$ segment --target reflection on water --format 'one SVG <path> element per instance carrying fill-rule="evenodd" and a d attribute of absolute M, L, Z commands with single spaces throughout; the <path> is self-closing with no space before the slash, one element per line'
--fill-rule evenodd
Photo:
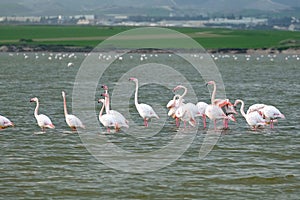
<path fill-rule="evenodd" d="M 300 83 L 299 78 L 299 56 L 293 55 L 227 55 L 214 55 L 214 59 L 222 75 L 226 90 L 226 96 L 232 100 L 244 99 L 246 108 L 255 103 L 273 104 L 286 115 L 286 120 L 280 120 L 272 131 L 268 128 L 255 132 L 251 131 L 242 116 L 238 114 L 236 123 L 230 122 L 230 130 L 223 131 L 212 151 L 203 159 L 199 159 L 199 150 L 207 133 L 200 125 L 197 134 L 189 148 L 178 160 L 159 170 L 143 174 L 129 174 L 107 167 L 92 156 L 82 143 L 78 134 L 71 131 L 65 122 L 61 94 L 62 89 L 66 91 L 70 98 L 77 71 L 86 54 L 72 54 L 26 53 L 13 54 L 1 53 L 0 58 L 0 89 L 1 93 L 0 114 L 7 117 L 15 123 L 15 127 L 0 131 L 1 149 L 0 186 L 2 197 L 25 198 L 32 199 L 37 198 L 82 199 L 115 198 L 146 199 L 162 198 L 181 199 L 185 198 L 200 199 L 249 199 L 253 198 L 276 199 L 297 199 L 299 195 L 299 166 L 300 158 L 299 151 L 300 139 L 299 132 L 300 128 L 298 116 Z M 157 134 L 140 138 L 125 132 L 114 134 L 106 134 L 106 139 L 129 152 L 148 152 L 158 150 L 168 144 L 177 133 L 173 119 L 165 118 L 163 130 Z M 154 97 L 146 87 L 140 89 L 139 98 L 146 102 L 150 101 L 162 108 L 172 96 L 172 92 L 158 86 L 152 87 L 151 92 L 161 94 Z M 33 115 L 35 105 L 29 103 L 30 98 L 37 96 L 40 100 L 40 112 L 50 116 L 56 128 L 43 133 L 37 125 Z M 115 83 L 108 80 L 118 80 L 118 74 L 107 71 L 95 95 L 95 106 L 97 115 L 101 107 L 96 101 L 100 96 L 100 88 L 104 81 L 113 89 Z M 193 79 L 191 85 L 198 85 L 202 101 L 209 102 L 209 93 L 202 78 Z M 131 96 L 129 111 L 132 115 L 132 120 L 143 130 L 143 122 L 135 110 L 133 96 Z M 173 59 L 168 54 L 148 55 L 148 61 L 154 61 Z M 143 62 L 138 55 L 134 55 L 132 63 L 137 65 Z M 183 69 L 185 63 L 174 62 L 171 64 Z M 149 124 L 155 126 L 162 121 L 154 120 Z M 67 104 L 71 112 L 71 101 Z M 68 67 L 69 61 L 75 65 Z M 99 128 L 99 138 L 102 133 Z M 167 113 L 162 110 L 160 114 Z"/>

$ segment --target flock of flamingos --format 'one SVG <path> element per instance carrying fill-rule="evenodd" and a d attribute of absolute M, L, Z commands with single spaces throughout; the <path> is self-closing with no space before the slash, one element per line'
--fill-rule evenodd
<path fill-rule="evenodd" d="M 240 112 L 252 130 L 265 127 L 266 125 L 270 125 L 270 129 L 274 127 L 273 123 L 279 118 L 285 118 L 285 116 L 275 107 L 271 105 L 261 104 L 254 104 L 248 108 L 247 112 L 244 111 L 244 102 L 241 100 L 236 100 L 233 105 L 228 99 L 216 99 L 216 83 L 213 81 L 209 81 L 206 85 L 213 85 L 213 90 L 210 104 L 203 102 L 199 102 L 196 104 L 184 102 L 184 98 L 187 93 L 187 88 L 181 85 L 177 86 L 173 89 L 174 92 L 183 88 L 184 91 L 182 95 L 177 94 L 170 100 L 166 106 L 169 110 L 168 115 L 169 116 L 175 119 L 177 128 L 182 120 L 185 129 L 187 123 L 194 127 L 196 126 L 196 117 L 202 117 L 203 124 L 203 128 L 206 128 L 206 117 L 207 117 L 214 122 L 214 129 L 217 130 L 216 120 L 223 120 L 223 128 L 228 130 L 228 120 L 236 121 L 235 116 L 237 113 L 235 109 L 238 104 L 241 103 Z M 115 110 L 110 110 L 110 100 L 107 86 L 103 84 L 104 93 L 100 95 L 105 97 L 97 101 L 102 104 L 102 105 L 99 115 L 99 120 L 103 126 L 107 129 L 107 133 L 112 128 L 118 131 L 122 128 L 129 128 L 129 123 L 121 113 Z M 144 124 L 147 128 L 149 119 L 154 118 L 160 119 L 159 117 L 150 105 L 138 102 L 138 78 L 131 78 L 128 80 L 134 82 L 136 87 L 134 100 L 137 111 L 144 121 Z M 75 132 L 78 128 L 85 128 L 85 127 L 79 118 L 74 115 L 68 113 L 66 102 L 66 95 L 64 91 L 62 92 L 65 120 L 68 126 Z M 34 114 L 38 125 L 44 132 L 46 128 L 55 128 L 55 127 L 49 117 L 43 114 L 38 114 L 39 102 L 38 98 L 34 97 L 30 101 L 36 103 Z M 0 130 L 15 125 L 7 118 L 0 115 Z M 106 113 L 104 115 L 104 108 Z"/>

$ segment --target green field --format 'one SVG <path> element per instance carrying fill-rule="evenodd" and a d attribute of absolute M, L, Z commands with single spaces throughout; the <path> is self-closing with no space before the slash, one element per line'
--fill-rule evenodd
<path fill-rule="evenodd" d="M 39 26 L 25 25 L 0 25 L 0 45 L 7 45 L 11 44 L 18 45 L 22 45 L 26 44 L 33 45 L 60 45 L 86 47 L 93 47 L 95 46 L 108 37 L 133 28 L 134 27 L 111 27 L 89 26 L 47 26 L 43 25 Z M 211 49 L 230 48 L 254 48 L 252 49 L 267 48 L 281 49 L 292 48 L 300 48 L 300 32 L 268 30 L 241 30 L 205 28 L 171 28 L 191 37 L 201 44 L 205 48 Z"/>

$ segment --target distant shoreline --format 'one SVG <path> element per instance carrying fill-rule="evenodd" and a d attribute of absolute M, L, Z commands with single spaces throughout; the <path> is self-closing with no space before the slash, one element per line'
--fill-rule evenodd
<path fill-rule="evenodd" d="M 80 52 L 87 53 L 93 51 L 94 47 L 78 47 L 74 46 L 56 45 L 36 45 L 32 46 L 24 45 L 3 45 L 1 46 L 0 47 L 0 52 Z M 261 48 L 257 49 L 245 48 L 219 48 L 217 49 L 209 49 L 205 50 L 209 53 L 216 54 L 300 54 L 300 49 L 298 48 L 277 49 L 269 48 Z M 146 53 L 160 53 L 169 52 L 173 50 L 164 50 L 142 49 L 140 50 L 135 50 L 135 52 Z"/>

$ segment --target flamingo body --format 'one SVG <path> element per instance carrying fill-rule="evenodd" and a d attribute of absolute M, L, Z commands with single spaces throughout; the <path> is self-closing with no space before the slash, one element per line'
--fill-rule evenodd
<path fill-rule="evenodd" d="M 270 105 L 266 105 L 261 111 L 261 112 L 263 116 L 266 120 L 266 121 L 270 122 L 270 127 L 273 128 L 274 128 L 273 122 L 275 122 L 273 121 L 279 118 L 285 119 L 285 116 L 274 106 Z"/>
<path fill-rule="evenodd" d="M 14 125 L 9 119 L 5 117 L 0 115 L 0 129 L 4 129 L 10 126 L 14 126 Z"/>
<path fill-rule="evenodd" d="M 246 113 L 248 114 L 249 113 L 255 111 L 260 111 L 267 105 L 263 104 L 255 104 L 251 105 L 248 109 Z"/>
<path fill-rule="evenodd" d="M 113 115 L 111 114 L 103 114 L 103 112 L 105 105 L 105 101 L 104 99 L 100 99 L 98 100 L 99 104 L 100 102 L 102 103 L 102 107 L 99 114 L 99 120 L 103 126 L 107 128 L 107 132 L 110 132 L 110 127 L 115 127 L 116 121 Z"/>
<path fill-rule="evenodd" d="M 40 127 L 44 130 L 45 128 L 49 128 L 51 129 L 55 128 L 55 127 L 49 117 L 43 114 L 40 114 L 36 116 L 36 119 L 39 127 Z"/>
<path fill-rule="evenodd" d="M 274 106 L 268 105 L 266 106 L 262 109 L 262 111 L 263 115 L 268 119 L 274 120 L 275 119 L 281 118 L 283 119 L 286 117 Z"/>
<path fill-rule="evenodd" d="M 74 115 L 70 114 L 69 114 L 65 116 L 65 119 L 67 124 L 72 130 L 76 130 L 79 126 L 81 128 L 85 128 L 85 127 L 79 118 Z"/>

